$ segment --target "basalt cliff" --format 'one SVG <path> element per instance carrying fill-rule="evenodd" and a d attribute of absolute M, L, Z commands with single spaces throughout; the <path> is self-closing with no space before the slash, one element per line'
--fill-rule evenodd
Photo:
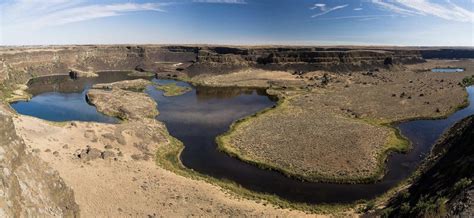
<path fill-rule="evenodd" d="M 346 71 L 379 67 L 387 67 L 394 64 L 418 63 L 423 61 L 422 53 L 418 50 L 402 50 L 371 48 L 334 48 L 312 47 L 227 47 L 205 46 L 154 46 L 119 45 L 115 46 L 61 46 L 39 47 L 8 47 L 0 48 L 0 69 L 2 73 L 0 79 L 20 80 L 30 77 L 52 74 L 59 74 L 74 71 L 86 72 L 106 70 L 134 70 L 155 72 L 160 71 L 185 71 L 191 76 L 204 73 L 224 73 L 250 67 L 267 69 L 308 71 L 321 69 L 335 71 Z M 18 75 L 25 71 L 28 75 Z M 6 70 L 10 74 L 5 74 Z"/>

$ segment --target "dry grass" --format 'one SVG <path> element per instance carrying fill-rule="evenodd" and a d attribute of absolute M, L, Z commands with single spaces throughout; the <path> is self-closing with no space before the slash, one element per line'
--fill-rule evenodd
<path fill-rule="evenodd" d="M 228 74 L 218 75 L 202 75 L 192 78 L 193 82 L 196 83 L 207 86 L 213 86 L 217 87 L 222 86 L 222 87 L 227 86 L 252 87 L 261 87 L 265 88 L 269 87 L 269 82 L 282 81 L 287 83 L 292 82 L 303 82 L 303 79 L 297 79 L 296 76 L 292 75 L 288 72 L 280 71 L 270 71 L 255 69 L 248 69 Z"/>
<path fill-rule="evenodd" d="M 87 98 L 90 104 L 96 106 L 98 111 L 107 115 L 111 116 L 116 117 L 122 120 L 137 120 L 147 118 L 153 118 L 159 114 L 156 102 L 147 95 L 147 94 L 114 88 L 109 91 L 97 89 L 90 89 L 87 94 Z"/>
<path fill-rule="evenodd" d="M 178 96 L 186 93 L 187 92 L 191 91 L 192 89 L 189 87 L 178 86 L 176 83 L 167 83 L 169 84 L 157 85 L 154 87 L 158 90 L 159 90 L 163 91 L 163 95 L 166 96 L 170 97 L 171 96 Z"/>
<path fill-rule="evenodd" d="M 346 183 L 361 182 L 372 182 L 382 177 L 385 171 L 385 160 L 389 152 L 407 152 L 410 148 L 409 142 L 399 134 L 398 130 L 389 126 L 392 122 L 429 117 L 434 118 L 444 117 L 466 104 L 466 91 L 458 83 L 466 75 L 474 74 L 467 66 L 467 71 L 456 75 L 434 73 L 427 71 L 422 72 L 403 68 L 377 72 L 375 76 L 358 73 L 351 75 L 330 75 L 331 81 L 326 88 L 314 88 L 310 91 L 301 91 L 297 92 L 285 90 L 276 91 L 287 98 L 276 108 L 245 119 L 235 123 L 229 132 L 218 138 L 220 149 L 243 160 L 264 168 L 276 169 L 288 175 L 312 181 L 342 182 Z"/>

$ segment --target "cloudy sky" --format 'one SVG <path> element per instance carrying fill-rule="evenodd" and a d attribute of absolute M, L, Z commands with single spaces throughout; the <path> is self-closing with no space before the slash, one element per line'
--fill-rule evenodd
<path fill-rule="evenodd" d="M 349 45 L 347 44 L 366 45 L 474 46 L 474 0 L 303 0 L 124 0 L 0 0 L 0 45 L 84 44 L 147 43 L 173 43 L 246 44 Z"/>

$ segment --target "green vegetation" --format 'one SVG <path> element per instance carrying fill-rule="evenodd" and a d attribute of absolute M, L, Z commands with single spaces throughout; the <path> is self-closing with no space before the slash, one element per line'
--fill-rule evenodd
<path fill-rule="evenodd" d="M 173 96 L 178 96 L 186 93 L 192 90 L 190 87 L 186 87 L 180 86 L 175 83 L 167 83 L 169 84 L 158 85 L 154 87 L 158 90 L 159 90 L 163 91 L 163 95 L 168 97 Z"/>
<path fill-rule="evenodd" d="M 468 178 L 462 178 L 462 179 L 456 182 L 453 188 L 456 193 L 457 193 L 468 187 L 468 186 L 472 184 L 472 180 Z"/>
<path fill-rule="evenodd" d="M 447 213 L 446 202 L 447 204 L 448 199 L 443 197 L 432 197 L 422 196 L 413 206 L 408 202 L 403 202 L 400 207 L 397 214 L 401 217 L 445 217 Z M 395 210 L 392 208 L 386 208 L 382 213 L 382 217 L 388 217 L 389 214 Z"/>
<path fill-rule="evenodd" d="M 0 88 L 0 97 L 2 101 L 2 102 L 6 101 L 6 99 L 10 97 L 12 93 L 11 89 L 8 88 L 2 85 Z"/>
<path fill-rule="evenodd" d="M 255 192 L 247 189 L 234 182 L 223 179 L 219 179 L 199 173 L 184 166 L 179 158 L 184 147 L 184 145 L 179 140 L 169 135 L 168 136 L 170 143 L 159 147 L 157 153 L 157 164 L 162 167 L 177 174 L 193 179 L 205 181 L 223 188 L 238 196 L 259 202 L 264 201 L 272 204 L 280 208 L 295 209 L 313 213 L 326 213 L 324 214 L 333 213 L 331 214 L 343 212 L 355 206 L 355 204 L 325 204 L 313 205 L 302 203 L 291 202 L 274 195 L 263 193 Z"/>
<path fill-rule="evenodd" d="M 462 85 L 466 87 L 469 86 L 474 85 L 474 75 L 470 76 L 468 76 L 463 79 L 462 81 Z"/>
<path fill-rule="evenodd" d="M 127 74 L 127 75 L 131 77 L 152 77 L 156 74 L 152 72 L 144 72 L 136 71 L 132 71 Z"/>

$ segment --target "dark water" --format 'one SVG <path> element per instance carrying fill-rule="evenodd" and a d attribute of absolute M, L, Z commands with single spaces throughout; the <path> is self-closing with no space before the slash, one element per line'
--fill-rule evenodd
<path fill-rule="evenodd" d="M 434 68 L 430 71 L 434 72 L 443 73 L 449 73 L 462 72 L 465 70 L 462 68 Z"/>
<path fill-rule="evenodd" d="M 407 154 L 395 154 L 390 157 L 387 164 L 389 171 L 382 181 L 372 184 L 334 184 L 302 182 L 285 176 L 275 171 L 263 170 L 217 151 L 215 137 L 227 131 L 232 122 L 275 104 L 262 90 L 258 90 L 234 88 L 215 88 L 193 87 L 192 91 L 180 96 L 170 97 L 164 97 L 161 92 L 149 86 L 145 91 L 157 101 L 160 114 L 157 118 L 165 123 L 171 135 L 182 141 L 185 146 L 181 159 L 184 165 L 199 172 L 218 178 L 232 180 L 246 188 L 256 191 L 274 194 L 290 200 L 309 203 L 344 203 L 362 199 L 367 199 L 375 197 L 383 193 L 411 174 L 443 131 L 455 122 L 469 115 L 474 113 L 474 105 L 461 110 L 444 120 L 426 120 L 406 122 L 399 125 L 400 131 L 414 143 L 414 149 Z M 57 106 L 57 99 L 61 99 L 61 105 L 85 105 L 84 90 L 97 80 L 88 80 L 77 85 L 78 89 L 66 89 L 64 93 L 61 89 L 64 86 L 55 86 L 53 94 L 49 88 L 42 87 L 47 93 L 39 93 L 29 102 L 23 103 L 20 109 L 18 103 L 12 106 L 20 112 L 26 111 L 34 111 L 36 116 L 51 120 L 51 117 L 63 120 L 77 120 L 77 114 L 82 114 L 87 117 L 99 122 L 97 110 L 88 111 L 87 107 L 80 106 L 59 116 Z M 468 88 L 470 101 L 474 100 L 474 88 Z M 153 80 L 158 83 L 176 82 L 170 80 Z M 66 92 L 72 92 L 81 97 L 65 97 L 72 94 Z M 178 82 L 178 85 L 191 87 L 188 83 Z M 77 81 L 67 81 L 76 85 Z M 35 104 L 39 99 L 42 104 Z"/>

